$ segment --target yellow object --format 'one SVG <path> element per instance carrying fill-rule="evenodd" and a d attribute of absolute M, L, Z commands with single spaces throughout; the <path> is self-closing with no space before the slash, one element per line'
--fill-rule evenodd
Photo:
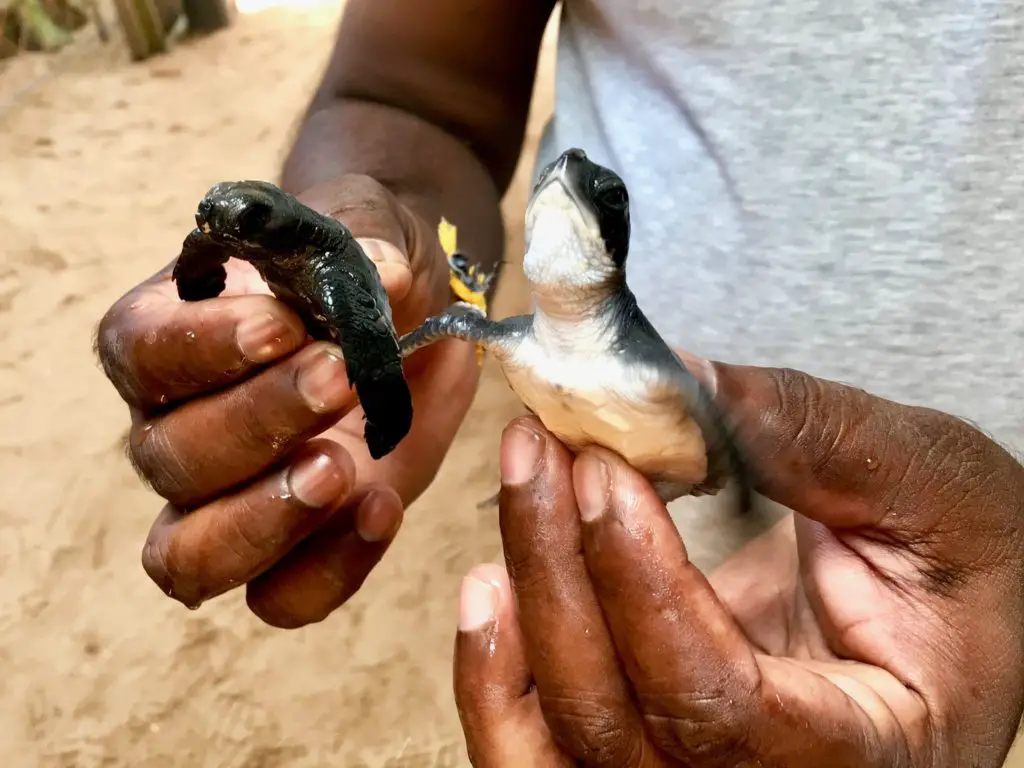
<path fill-rule="evenodd" d="M 482 279 L 477 266 L 472 264 L 464 271 L 457 267 L 453 260 L 457 252 L 457 227 L 442 217 L 438 226 L 438 239 L 449 263 L 450 281 L 450 288 L 458 299 L 477 308 L 486 316 L 487 312 L 486 289 L 489 280 Z M 478 366 L 483 366 L 484 356 L 484 348 L 480 345 L 476 346 Z"/>
<path fill-rule="evenodd" d="M 451 288 L 455 294 L 461 301 L 471 304 L 479 309 L 486 316 L 487 310 L 486 298 L 483 291 L 474 290 L 463 281 L 458 273 L 453 270 L 450 279 Z M 474 278 L 476 271 L 475 266 L 471 266 L 468 271 L 470 276 Z"/>
<path fill-rule="evenodd" d="M 438 227 L 438 236 L 442 249 L 449 259 L 457 250 L 457 228 L 452 224 L 442 217 Z"/>

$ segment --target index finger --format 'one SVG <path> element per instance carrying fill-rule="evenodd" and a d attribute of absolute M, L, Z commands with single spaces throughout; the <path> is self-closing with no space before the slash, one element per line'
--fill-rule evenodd
<path fill-rule="evenodd" d="M 503 435 L 501 457 L 502 484 L 499 517 L 504 551 L 522 629 L 526 656 L 544 715 L 555 741 L 565 752 L 591 766 L 632 764 L 657 765 L 651 746 L 646 746 L 642 724 L 633 704 L 583 558 L 579 516 L 572 490 L 571 470 L 572 458 L 568 450 L 531 417 L 515 420 Z"/>
<path fill-rule="evenodd" d="M 307 333 L 300 318 L 288 307 L 265 292 L 224 296 L 199 302 L 179 301 L 168 267 L 114 303 L 97 328 L 95 351 L 106 375 L 128 406 L 147 412 L 241 381 L 263 366 L 299 348 Z"/>

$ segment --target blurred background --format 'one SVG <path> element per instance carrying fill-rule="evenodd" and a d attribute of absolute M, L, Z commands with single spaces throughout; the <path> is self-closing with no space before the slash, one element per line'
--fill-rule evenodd
<path fill-rule="evenodd" d="M 409 512 L 402 533 L 355 599 L 320 625 L 288 633 L 267 628 L 245 610 L 243 593 L 218 598 L 193 613 L 161 595 L 140 568 L 140 548 L 160 502 L 140 484 L 122 453 L 128 414 L 99 369 L 92 352 L 92 332 L 103 313 L 123 292 L 173 259 L 192 222 L 193 206 L 212 183 L 231 178 L 276 178 L 291 136 L 328 56 L 344 0 L 236 0 L 228 7 L 198 0 L 0 0 L 0 473 L 0 666 L 4 683 L 0 707 L 0 764 L 20 768 L 154 767 L 459 766 L 467 764 L 450 685 L 458 583 L 473 563 L 501 558 L 495 516 L 475 508 L 497 485 L 497 452 L 500 429 L 521 409 L 490 362 L 472 411 L 432 488 Z M 523 212 L 537 139 L 551 108 L 554 25 L 548 30 L 524 156 L 505 204 L 510 268 L 496 303 L 499 316 L 527 309 L 518 263 Z M 1024 766 L 1020 746 L 1008 765 Z"/>

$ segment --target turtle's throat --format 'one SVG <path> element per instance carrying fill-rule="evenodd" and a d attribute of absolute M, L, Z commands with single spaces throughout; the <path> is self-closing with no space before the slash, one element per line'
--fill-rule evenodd
<path fill-rule="evenodd" d="M 596 317 L 604 313 L 608 300 L 622 289 L 622 282 L 619 276 L 611 276 L 605 281 L 576 285 L 530 283 L 531 290 L 535 311 L 554 321 L 561 323 L 592 323 Z"/>
<path fill-rule="evenodd" d="M 608 312 L 609 302 L 614 296 L 615 290 L 611 287 L 590 285 L 567 288 L 561 285 L 557 291 L 533 286 L 534 309 L 533 322 L 533 333 L 538 342 L 551 353 L 563 357 L 600 357 L 606 346 L 614 315 Z"/>

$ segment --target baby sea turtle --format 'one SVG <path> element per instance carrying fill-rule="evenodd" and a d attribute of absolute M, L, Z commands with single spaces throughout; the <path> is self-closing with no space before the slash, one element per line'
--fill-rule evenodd
<path fill-rule="evenodd" d="M 648 321 L 626 283 L 625 267 L 630 235 L 629 201 L 625 184 L 616 173 L 591 161 L 583 151 L 572 147 L 543 170 L 526 209 L 524 270 L 534 299 L 534 313 L 493 321 L 473 302 L 459 301 L 399 340 L 403 357 L 443 338 L 459 338 L 485 348 L 498 361 L 509 384 L 530 411 L 572 451 L 596 444 L 613 450 L 646 476 L 664 503 L 682 496 L 718 493 L 732 475 L 737 480 L 740 508 L 747 512 L 752 502 L 749 471 L 727 422 L 710 395 Z"/>
<path fill-rule="evenodd" d="M 260 181 L 240 181 L 215 184 L 200 202 L 195 215 L 197 226 L 185 239 L 172 273 L 180 299 L 188 302 L 217 297 L 225 288 L 226 272 L 223 264 L 231 257 L 252 263 L 275 295 L 302 316 L 311 337 L 339 344 L 344 357 L 348 379 L 357 393 L 366 418 L 364 438 L 371 456 L 376 460 L 390 453 L 410 430 L 413 415 L 411 394 L 402 369 L 402 359 L 388 299 L 375 266 L 343 223 L 314 211 L 271 183 Z"/>

